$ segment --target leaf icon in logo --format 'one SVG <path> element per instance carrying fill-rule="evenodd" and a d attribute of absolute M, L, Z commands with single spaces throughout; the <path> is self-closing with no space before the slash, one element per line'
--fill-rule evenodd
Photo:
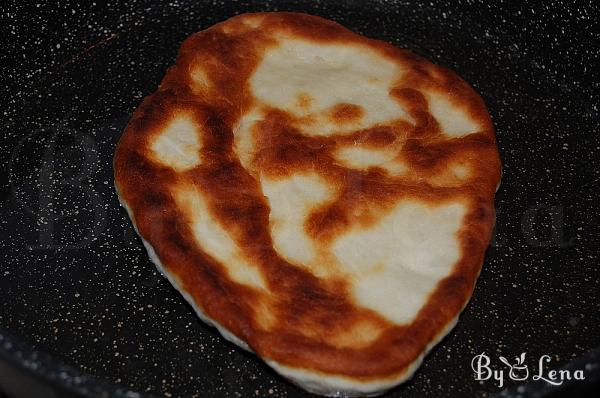
<path fill-rule="evenodd" d="M 522 353 L 519 357 L 515 357 L 516 362 L 513 366 L 505 357 L 499 355 L 499 360 L 503 363 L 508 366 L 510 370 L 509 377 L 513 380 L 519 381 L 527 379 L 529 374 L 528 370 L 527 365 L 524 364 L 526 353 Z"/>

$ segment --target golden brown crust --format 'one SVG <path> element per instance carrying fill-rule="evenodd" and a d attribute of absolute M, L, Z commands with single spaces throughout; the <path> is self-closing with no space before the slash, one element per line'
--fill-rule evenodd
<path fill-rule="evenodd" d="M 131 209 L 139 232 L 155 250 L 164 266 L 181 281 L 185 289 L 205 313 L 245 342 L 260 356 L 286 365 L 368 381 L 400 375 L 420 355 L 440 331 L 457 316 L 472 293 L 491 234 L 494 218 L 493 196 L 500 177 L 500 164 L 491 120 L 479 95 L 455 74 L 406 51 L 355 34 L 336 23 L 313 16 L 288 13 L 264 13 L 238 16 L 191 36 L 181 46 L 175 66 L 169 69 L 158 91 L 146 98 L 136 111 L 118 145 L 114 159 L 115 180 L 121 196 Z M 273 108 L 260 126 L 261 133 L 255 162 L 275 179 L 295 171 L 317 167 L 320 175 L 340 185 L 341 198 L 312 212 L 305 229 L 324 242 L 353 223 L 368 225 L 376 221 L 368 212 L 356 218 L 357 210 L 377 204 L 381 209 L 403 197 L 434 204 L 460 200 L 469 209 L 459 235 L 461 255 L 451 274 L 442 280 L 412 323 L 398 326 L 370 310 L 359 307 L 348 298 L 348 284 L 342 279 L 324 280 L 286 261 L 275 252 L 268 227 L 269 207 L 258 181 L 242 166 L 232 150 L 234 126 L 254 102 L 247 83 L 266 49 L 275 44 L 275 32 L 316 42 L 347 43 L 370 47 L 394 62 L 407 66 L 409 70 L 390 93 L 408 112 L 415 124 L 400 122 L 334 137 L 311 137 L 293 130 L 294 116 Z M 198 248 L 186 217 L 178 208 L 168 190 L 183 179 L 191 181 L 205 192 L 212 215 L 236 235 L 237 242 L 245 247 L 245 255 L 259 265 L 268 285 L 269 296 L 231 280 L 220 264 Z M 148 154 L 149 143 L 166 125 L 173 114 L 184 110 L 203 128 L 202 165 L 180 173 L 153 161 Z M 392 177 L 375 167 L 362 171 L 336 166 L 331 154 L 341 143 L 358 141 L 375 148 L 399 144 L 401 160 L 411 167 L 406 177 Z M 476 133 L 457 138 L 442 137 L 422 90 L 442 91 L 484 128 Z M 363 346 L 346 347 L 338 337 L 358 322 L 383 330 L 376 340 Z M 455 184 L 445 172 L 449 159 L 467 159 L 472 170 L 469 184 Z M 342 124 L 361 117 L 361 109 L 343 103 L 331 111 L 331 118 Z M 266 329 L 256 314 L 266 301 L 275 319 Z M 200 79 L 191 77 L 198 67 Z M 299 104 L 311 100 L 299 97 Z M 260 23 L 259 31 L 251 28 Z"/>

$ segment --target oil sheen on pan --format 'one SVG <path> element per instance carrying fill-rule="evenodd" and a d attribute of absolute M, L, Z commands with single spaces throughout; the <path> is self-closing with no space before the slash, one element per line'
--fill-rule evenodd
<path fill-rule="evenodd" d="M 240 15 L 188 37 L 156 92 L 146 98 L 135 112 L 116 149 L 114 164 L 116 189 L 155 264 L 192 305 L 198 316 L 240 347 L 251 350 L 282 375 L 307 390 L 321 394 L 376 395 L 411 377 L 429 349 L 450 331 L 470 297 L 482 265 L 495 217 L 493 202 L 501 167 L 491 121 L 481 97 L 454 73 L 386 43 L 362 37 L 333 22 L 305 14 L 261 13 Z"/>

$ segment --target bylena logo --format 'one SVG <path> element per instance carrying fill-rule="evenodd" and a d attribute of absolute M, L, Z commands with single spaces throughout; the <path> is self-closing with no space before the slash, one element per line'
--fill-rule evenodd
<path fill-rule="evenodd" d="M 484 353 L 475 356 L 471 362 L 471 366 L 475 376 L 475 380 L 481 381 L 493 379 L 497 382 L 500 389 L 504 386 L 506 375 L 510 379 L 516 381 L 521 381 L 528 380 L 530 375 L 529 368 L 525 362 L 526 354 L 524 351 L 520 356 L 516 357 L 513 364 L 503 356 L 498 357 L 499 362 L 506 367 L 498 368 L 492 365 L 491 358 Z M 550 361 L 551 357 L 548 355 L 542 355 L 537 362 L 537 368 L 531 371 L 533 381 L 542 380 L 548 383 L 556 386 L 560 385 L 566 380 L 584 380 L 585 376 L 583 370 L 548 370 L 547 365 Z"/>

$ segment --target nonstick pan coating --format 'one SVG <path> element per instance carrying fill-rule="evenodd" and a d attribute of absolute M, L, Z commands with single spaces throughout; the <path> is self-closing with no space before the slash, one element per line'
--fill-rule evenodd
<path fill-rule="evenodd" d="M 497 225 L 475 293 L 456 327 L 427 358 L 411 381 L 391 391 L 388 397 L 483 397 L 510 387 L 516 393 L 547 390 L 548 386 L 524 388 L 508 378 L 501 388 L 495 380 L 477 381 L 470 365 L 475 355 L 485 352 L 496 362 L 500 355 L 511 359 L 525 351 L 528 365 L 534 367 L 543 354 L 551 356 L 547 367 L 556 369 L 582 357 L 571 366 L 586 368 L 589 382 L 598 366 L 598 353 L 585 354 L 600 344 L 600 268 L 598 264 L 598 192 L 600 147 L 598 9 L 591 4 L 503 5 L 480 1 L 449 3 L 386 1 L 174 2 L 72 3 L 2 6 L 3 85 L 0 148 L 2 170 L 0 263 L 0 364 L 15 364 L 27 374 L 41 374 L 68 389 L 90 396 L 137 396 L 128 390 L 157 396 L 248 397 L 305 397 L 306 393 L 284 381 L 255 357 L 229 344 L 212 329 L 201 323 L 179 295 L 151 264 L 113 190 L 111 158 L 117 140 L 140 99 L 154 91 L 168 66 L 172 64 L 179 45 L 188 35 L 241 12 L 282 10 L 307 12 L 333 19 L 357 32 L 407 48 L 457 72 L 483 95 L 494 120 L 505 173 L 497 197 Z"/>

